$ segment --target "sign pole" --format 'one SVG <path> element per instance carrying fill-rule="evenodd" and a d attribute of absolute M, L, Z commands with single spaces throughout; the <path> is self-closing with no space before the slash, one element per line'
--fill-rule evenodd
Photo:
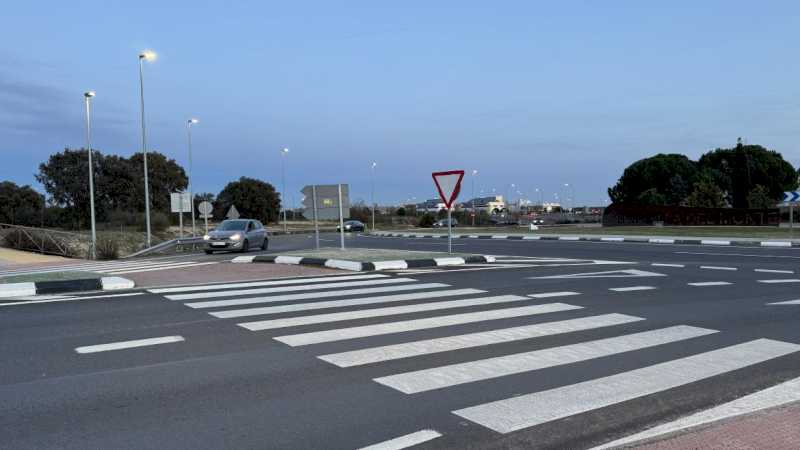
<path fill-rule="evenodd" d="M 183 238 L 183 195 L 182 193 L 180 198 L 179 217 L 179 234 L 180 238 Z"/>
<path fill-rule="evenodd" d="M 204 214 L 205 232 L 205 234 L 208 234 L 208 214 Z"/>
<path fill-rule="evenodd" d="M 316 185 L 312 185 L 312 190 L 313 212 L 313 216 L 315 232 L 315 247 L 318 251 L 320 248 L 320 242 L 318 222 L 317 207 L 316 189 Z"/>
<path fill-rule="evenodd" d="M 342 193 L 342 189 L 341 184 L 338 184 L 338 193 L 339 213 L 340 235 L 340 246 L 341 250 L 345 250 L 344 228 L 343 221 L 343 214 Z"/>
<path fill-rule="evenodd" d="M 790 226 L 790 240 L 794 239 L 793 238 L 793 210 L 794 202 L 790 202 L 789 205 Z"/>
<path fill-rule="evenodd" d="M 451 214 L 452 208 L 448 208 L 448 254 L 452 254 L 452 221 Z"/>

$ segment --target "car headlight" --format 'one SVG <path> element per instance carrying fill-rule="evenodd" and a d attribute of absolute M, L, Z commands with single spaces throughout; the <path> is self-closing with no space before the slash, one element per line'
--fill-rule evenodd
<path fill-rule="evenodd" d="M 351 227 L 351 225 L 345 225 L 345 229 L 350 229 Z"/>
<path fill-rule="evenodd" d="M 233 235 L 228 238 L 233 241 L 238 241 L 242 238 L 241 234 L 238 233 Z"/>
<path fill-rule="evenodd" d="M 206 234 L 206 235 L 203 236 L 203 240 L 207 241 L 210 240 L 210 236 Z"/>

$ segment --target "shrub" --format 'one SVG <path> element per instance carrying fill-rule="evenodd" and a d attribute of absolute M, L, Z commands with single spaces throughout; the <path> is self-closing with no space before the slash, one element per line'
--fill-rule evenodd
<path fill-rule="evenodd" d="M 434 216 L 432 214 L 426 213 L 420 219 L 418 223 L 418 227 L 428 228 L 432 227 L 434 223 L 436 220 Z"/>
<path fill-rule="evenodd" d="M 108 237 L 102 237 L 98 238 L 96 251 L 97 259 L 104 260 L 113 260 L 119 258 L 120 251 L 120 247 L 117 239 L 112 238 Z"/>

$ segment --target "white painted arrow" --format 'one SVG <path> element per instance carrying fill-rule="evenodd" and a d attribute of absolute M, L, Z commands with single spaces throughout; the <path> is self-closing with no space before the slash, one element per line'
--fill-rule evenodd
<path fill-rule="evenodd" d="M 532 279 L 570 279 L 593 278 L 625 278 L 648 277 L 654 277 L 667 276 L 664 274 L 633 269 L 627 269 L 629 270 L 606 271 L 602 272 L 582 273 L 575 274 L 557 275 L 541 277 L 529 277 Z"/>

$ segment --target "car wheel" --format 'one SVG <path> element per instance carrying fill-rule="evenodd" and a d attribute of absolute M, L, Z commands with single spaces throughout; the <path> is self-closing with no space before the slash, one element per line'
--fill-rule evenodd
<path fill-rule="evenodd" d="M 204 250 L 205 254 L 209 255 L 213 254 L 213 251 L 211 250 Z"/>
<path fill-rule="evenodd" d="M 262 251 L 266 251 L 268 248 L 268 239 L 265 237 L 262 243 L 261 248 Z"/>
<path fill-rule="evenodd" d="M 249 251 L 249 242 L 248 240 L 244 240 L 241 251 L 243 253 L 245 253 Z"/>

